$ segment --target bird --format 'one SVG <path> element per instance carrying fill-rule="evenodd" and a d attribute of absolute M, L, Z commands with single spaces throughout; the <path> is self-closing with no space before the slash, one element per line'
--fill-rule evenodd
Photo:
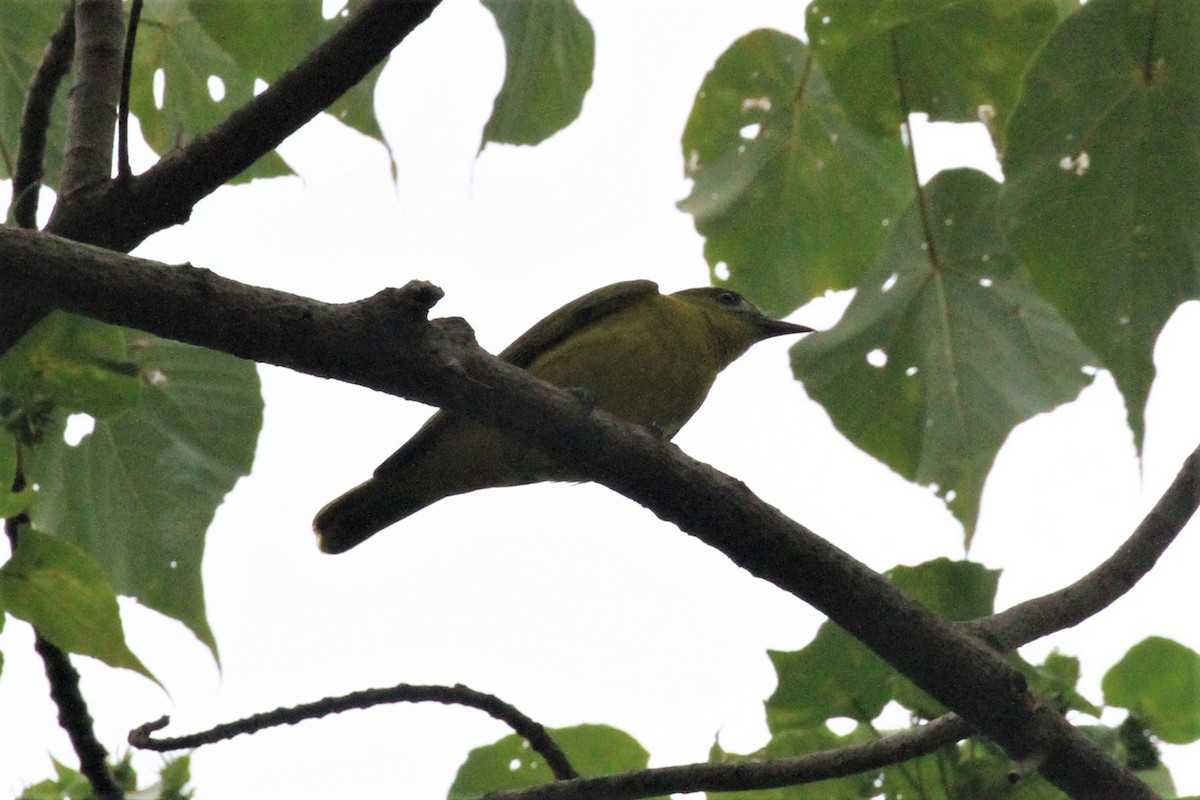
<path fill-rule="evenodd" d="M 777 336 L 810 332 L 813 328 L 768 317 L 742 295 L 724 287 L 702 287 L 662 295 L 653 281 L 635 279 L 603 287 L 580 297 L 547 316 L 500 353 L 499 358 L 547 382 L 576 393 L 596 407 L 651 430 L 667 440 L 674 436 L 702 405 L 719 372 L 745 353 L 753 344 Z M 373 477 L 331 501 L 318 512 L 312 525 L 322 552 L 341 553 L 438 500 L 483 488 L 521 485 L 535 482 L 579 480 L 557 467 L 536 448 L 523 445 L 501 431 L 457 414 L 438 411 L 403 445 L 375 469 Z"/>

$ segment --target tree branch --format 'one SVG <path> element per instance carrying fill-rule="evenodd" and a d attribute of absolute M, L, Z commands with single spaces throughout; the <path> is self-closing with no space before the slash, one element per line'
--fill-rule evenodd
<path fill-rule="evenodd" d="M 1063 589 L 1020 603 L 996 615 L 969 623 L 972 630 L 1005 652 L 1059 630 L 1073 626 L 1098 613 L 1130 590 L 1155 564 L 1200 506 L 1200 446 L 1188 456 L 1171 485 L 1129 537 L 1112 555 L 1084 577 Z"/>
<path fill-rule="evenodd" d="M 114 134 L 121 79 L 121 63 L 124 26 L 120 0 L 76 0 L 75 7 L 75 83 L 69 95 L 67 137 L 59 194 L 66 198 L 86 187 L 107 182 L 111 176 Z"/>
<path fill-rule="evenodd" d="M 286 708 L 281 708 L 217 726 L 207 731 L 179 737 L 155 740 L 150 735 L 170 723 L 168 716 L 141 726 L 130 732 L 128 739 L 130 746 L 162 752 L 181 749 L 189 749 L 273 727 L 296 724 L 302 721 L 354 709 L 363 709 L 382 704 L 402 702 L 435 702 L 451 705 L 462 705 L 478 709 L 503 722 L 528 741 L 531 748 L 541 755 L 551 769 L 556 780 L 567 780 L 580 777 L 565 755 L 543 726 L 496 696 L 476 691 L 460 684 L 453 686 L 400 684 L 389 688 L 365 690 Z"/>
<path fill-rule="evenodd" d="M 925 755 L 971 734 L 968 725 L 950 714 L 941 719 L 861 745 L 772 760 L 674 766 L 593 778 L 560 781 L 527 789 L 492 793 L 485 796 L 489 800 L 635 800 L 677 793 L 763 790 L 801 785 L 860 773 Z"/>
<path fill-rule="evenodd" d="M 58 26 L 51 36 L 40 63 L 31 80 L 21 120 L 19 149 L 13 174 L 13 194 L 9 213 L 19 227 L 35 229 L 40 187 L 44 173 L 44 159 L 51 112 L 62 79 L 70 68 L 74 51 L 75 29 L 75 2 L 67 2 Z"/>
<path fill-rule="evenodd" d="M 59 710 L 59 724 L 66 731 L 80 762 L 80 771 L 89 782 L 95 795 L 102 800 L 123 800 L 124 792 L 117 784 L 107 763 L 107 752 L 95 736 L 92 719 L 79 687 L 79 675 L 65 653 L 36 632 L 35 649 L 42 659 L 50 686 L 51 696 Z"/>
<path fill-rule="evenodd" d="M 195 204 L 254 163 L 349 90 L 389 55 L 392 49 L 428 17 L 441 0 L 373 0 L 364 4 L 341 28 L 293 69 L 234 113 L 226 121 L 184 147 L 165 155 L 154 167 L 128 181 L 107 181 L 76 197 L 62 198 L 56 207 L 48 229 L 62 236 L 126 252 L 159 230 L 187 221 Z"/>
<path fill-rule="evenodd" d="M 744 569 L 811 603 L 1016 759 L 1040 758 L 1042 775 L 1073 797 L 1153 798 L 1155 794 L 1059 714 L 1030 693 L 1021 675 L 996 652 L 907 596 L 880 575 L 755 497 L 744 484 L 688 457 L 675 446 L 603 412 L 590 410 L 572 394 L 544 383 L 480 350 L 459 320 L 424 321 L 440 291 L 419 282 L 356 303 L 331 305 L 271 290 L 255 289 L 192 267 L 173 267 L 123 256 L 28 231 L 0 231 L 0 289 L 64 310 L 322 377 L 338 379 L 433 404 L 502 429 L 521 441 L 541 449 L 565 467 L 614 489 L 719 550 Z"/>

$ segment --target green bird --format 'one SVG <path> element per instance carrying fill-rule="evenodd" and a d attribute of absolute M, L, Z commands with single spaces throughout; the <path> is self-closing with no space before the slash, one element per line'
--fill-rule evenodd
<path fill-rule="evenodd" d="M 592 292 L 551 313 L 502 352 L 499 357 L 556 386 L 579 391 L 599 408 L 670 438 L 695 414 L 720 372 L 757 342 L 780 335 L 809 332 L 809 327 L 771 319 L 736 292 L 720 288 L 696 288 L 663 296 L 655 283 L 643 280 L 618 283 Z M 375 470 L 373 477 L 330 502 L 316 516 L 313 525 L 321 550 L 332 554 L 346 551 L 390 525 L 443 498 L 483 488 L 519 485 L 548 480 L 577 480 L 536 449 L 521 444 L 504 433 L 463 417 L 439 411 L 406 443 Z"/>

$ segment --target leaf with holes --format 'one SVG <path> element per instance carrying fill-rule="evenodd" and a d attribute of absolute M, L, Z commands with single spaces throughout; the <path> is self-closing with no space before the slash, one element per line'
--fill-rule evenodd
<path fill-rule="evenodd" d="M 49 437 L 30 453 L 29 479 L 41 486 L 30 514 L 39 528 L 83 548 L 102 566 L 115 590 L 184 623 L 216 654 L 216 646 L 206 618 L 200 569 L 206 531 L 217 508 L 239 478 L 249 472 L 262 419 L 262 402 L 255 365 L 226 355 L 129 331 L 129 348 L 145 382 L 140 405 L 115 417 L 97 421 L 93 432 L 72 448 L 59 436 Z"/>
<path fill-rule="evenodd" d="M 931 119 L 967 122 L 989 118 L 980 109 L 986 107 L 1001 122 L 1006 121 L 1015 103 L 1023 73 L 1036 52 L 1058 23 L 1059 13 L 1053 0 L 930 0 L 918 3 L 899 3 L 888 0 L 818 0 L 808 7 L 806 28 L 815 56 L 854 123 L 878 135 L 896 136 L 903 119 L 900 86 L 910 112 L 926 112 Z"/>
<path fill-rule="evenodd" d="M 964 526 L 968 544 L 976 524 L 984 481 L 1000 447 L 1016 424 L 1074 398 L 1092 380 L 1083 370 L 1092 358 L 1053 308 L 1035 293 L 1016 262 L 1007 253 L 996 212 L 1000 186 L 981 172 L 961 170 L 939 174 L 926 188 L 931 242 L 927 242 L 919 210 L 913 206 L 896 228 L 887 249 L 857 292 L 842 320 L 830 331 L 811 334 L 791 350 L 794 373 L 849 439 L 911 481 L 932 486 Z"/>
<path fill-rule="evenodd" d="M 1028 73 L 1022 99 L 1011 120 L 1004 159 L 1006 215 L 1010 222 L 1009 240 L 1028 268 L 1040 293 L 1055 305 L 1112 374 L 1125 399 L 1129 423 L 1140 453 L 1145 431 L 1145 406 L 1154 376 L 1153 347 L 1164 324 L 1182 302 L 1200 297 L 1200 76 L 1200 5 L 1190 0 L 1137 1 L 1094 0 L 1070 17 L 1047 43 Z"/>
<path fill-rule="evenodd" d="M 848 119 L 802 41 L 773 30 L 757 30 L 739 39 L 719 58 L 699 90 L 682 139 L 686 174 L 693 182 L 692 192 L 678 206 L 693 217 L 716 283 L 742 291 L 771 316 L 783 316 L 826 290 L 854 287 L 887 240 L 890 225 L 908 203 L 912 188 L 906 155 L 897 137 L 877 137 L 862 133 Z"/>
<path fill-rule="evenodd" d="M 343 12 L 328 20 L 323 17 L 321 0 L 291 0 L 287 2 L 264 2 L 248 3 L 243 0 L 190 0 L 188 10 L 204 31 L 240 67 L 269 84 L 294 67 L 315 48 L 343 26 L 347 17 L 361 2 L 354 0 Z M 344 124 L 380 142 L 390 151 L 375 113 L 374 100 L 375 88 L 386 60 L 325 110 Z M 287 36 L 264 36 L 264 31 L 287 30 Z"/>
<path fill-rule="evenodd" d="M 130 109 L 137 117 L 147 143 L 160 155 L 189 142 L 198 135 L 216 126 L 253 97 L 256 76 L 213 39 L 193 16 L 185 0 L 160 0 L 145 6 L 139 29 L 130 89 Z M 233 181 L 294 174 L 277 152 L 273 151 L 259 159 Z M 258 30 L 260 47 L 278 49 L 286 36 L 265 36 Z M 159 89 L 159 97 L 156 101 L 156 83 Z"/>

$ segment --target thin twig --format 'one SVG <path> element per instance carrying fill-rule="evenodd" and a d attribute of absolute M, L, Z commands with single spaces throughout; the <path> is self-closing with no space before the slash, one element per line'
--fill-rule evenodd
<path fill-rule="evenodd" d="M 22 114 L 18 152 L 13 173 L 12 201 L 9 213 L 19 227 L 35 228 L 41 182 L 44 175 L 44 162 L 51 112 L 62 79 L 69 70 L 74 51 L 75 27 L 75 15 L 74 2 L 67 2 L 58 25 L 51 36 L 38 66 L 31 80 Z"/>
<path fill-rule="evenodd" d="M 132 174 L 129 160 L 128 143 L 128 125 L 130 98 L 130 87 L 137 33 L 144 0 L 134 0 L 131 4 L 130 15 L 126 33 L 118 114 L 118 180 L 127 180 Z"/>
<path fill-rule="evenodd" d="M 124 793 L 115 780 L 107 763 L 107 752 L 96 738 L 91 717 L 79 687 L 79 675 L 64 652 L 37 633 L 34 648 L 42 658 L 49 683 L 51 696 L 58 709 L 59 724 L 66 731 L 80 762 L 80 771 L 91 785 L 94 795 L 102 800 L 122 800 Z"/>
<path fill-rule="evenodd" d="M 565 755 L 543 726 L 496 696 L 476 691 L 460 684 L 453 686 L 400 684 L 392 687 L 366 690 L 254 715 L 232 722 L 218 725 L 206 731 L 174 738 L 154 739 L 150 735 L 170 723 L 168 716 L 143 725 L 130 732 L 128 739 L 131 746 L 162 752 L 181 749 L 188 749 L 281 725 L 293 725 L 306 720 L 354 709 L 363 709 L 384 704 L 404 702 L 432 702 L 476 708 L 503 722 L 528 741 L 533 750 L 542 756 L 558 781 L 580 777 Z"/>
<path fill-rule="evenodd" d="M 714 764 L 705 763 L 652 769 L 607 776 L 556 782 L 528 789 L 490 793 L 485 800 L 635 800 L 677 793 L 763 790 L 802 785 L 861 773 L 929 754 L 970 734 L 969 725 L 948 714 L 943 718 L 857 746 L 816 752 L 794 757 L 761 761 L 742 761 Z"/>

